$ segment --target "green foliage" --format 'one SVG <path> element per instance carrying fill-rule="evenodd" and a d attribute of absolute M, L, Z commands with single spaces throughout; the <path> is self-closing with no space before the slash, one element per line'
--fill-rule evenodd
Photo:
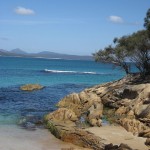
<path fill-rule="evenodd" d="M 50 121 L 48 121 L 46 125 L 46 126 L 54 136 L 60 139 L 60 137 L 61 139 L 60 134 L 58 130 L 54 124 Z"/>
<path fill-rule="evenodd" d="M 135 62 L 135 66 L 138 68 L 142 75 L 150 74 L 150 40 L 149 35 L 147 30 L 143 30 L 139 31 L 135 33 L 134 33 L 130 36 L 128 38 L 127 46 L 129 53 L 130 60 L 133 62 Z"/>
<path fill-rule="evenodd" d="M 144 19 L 144 26 L 150 33 L 150 10 L 149 8 L 146 14 L 146 17 Z"/>
<path fill-rule="evenodd" d="M 92 55 L 94 56 L 96 62 L 101 61 L 99 62 L 108 63 L 112 63 L 116 66 L 120 66 L 123 70 L 124 69 L 127 74 L 129 73 L 129 71 L 130 67 L 128 63 L 126 63 L 127 55 L 128 57 L 126 48 L 123 44 L 122 46 L 120 42 L 124 42 L 123 40 L 124 36 L 122 39 L 116 39 L 115 37 L 114 41 L 116 45 L 117 46 L 113 47 L 111 45 L 107 47 L 102 50 L 100 50 Z"/>
<path fill-rule="evenodd" d="M 144 27 L 147 29 L 139 31 L 127 36 L 123 36 L 120 38 L 114 38 L 113 43 L 114 41 L 114 46 L 109 45 L 109 46 L 104 48 L 93 54 L 95 61 L 99 62 L 108 63 L 112 63 L 116 66 L 120 66 L 127 74 L 130 73 L 130 67 L 129 63 L 125 62 L 128 60 L 135 63 L 135 66 L 139 69 L 140 73 L 144 76 L 146 75 L 150 75 L 150 9 L 149 9 L 144 20 L 145 20 Z"/>

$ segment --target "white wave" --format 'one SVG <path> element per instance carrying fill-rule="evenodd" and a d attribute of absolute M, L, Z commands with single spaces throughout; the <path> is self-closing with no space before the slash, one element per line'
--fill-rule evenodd
<path fill-rule="evenodd" d="M 82 72 L 85 74 L 98 74 L 95 72 Z"/>
<path fill-rule="evenodd" d="M 71 71 L 57 70 L 52 70 L 46 69 L 43 71 L 53 73 L 66 73 L 79 74 L 98 74 L 95 72 L 81 72 L 75 71 Z"/>

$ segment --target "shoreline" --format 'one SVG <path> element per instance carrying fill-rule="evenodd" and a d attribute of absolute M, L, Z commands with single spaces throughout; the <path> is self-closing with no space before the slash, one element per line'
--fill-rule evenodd
<path fill-rule="evenodd" d="M 57 103 L 58 109 L 53 112 L 48 114 L 44 117 L 45 123 L 53 135 L 59 139 L 63 141 L 70 142 L 82 147 L 91 148 L 95 150 L 110 150 L 114 149 L 119 150 L 128 149 L 126 150 L 139 149 L 148 150 L 149 148 L 144 143 L 148 144 L 150 133 L 149 121 L 150 117 L 150 107 L 148 99 L 150 95 L 150 77 L 148 76 L 144 82 L 140 78 L 139 74 L 134 74 L 125 77 L 119 80 L 98 85 L 84 90 L 79 93 L 73 93 L 66 96 Z M 110 122 L 111 120 L 111 124 L 118 124 L 118 127 L 106 126 L 108 127 L 102 126 L 102 116 L 105 115 Z M 88 124 L 88 126 L 79 126 L 83 123 L 81 118 L 84 118 L 84 124 Z M 109 133 L 109 132 L 112 132 L 111 139 Z"/>
<path fill-rule="evenodd" d="M 38 57 L 26 56 L 6 56 L 0 55 L 0 57 L 6 57 L 11 58 L 9 57 L 14 58 L 21 58 L 34 59 L 34 58 L 37 59 L 52 60 L 68 60 L 72 61 L 70 60 L 79 61 L 93 61 L 94 63 L 94 60 L 92 59 L 74 59 L 60 58 L 50 58 L 44 57 L 40 57 L 36 56 Z M 82 56 L 81 55 L 81 57 L 82 57 Z"/>
<path fill-rule="evenodd" d="M 22 129 L 15 125 L 0 125 L 0 134 L 1 132 L 0 141 L 0 149 L 3 150 L 60 150 L 64 149 L 75 148 L 77 149 L 81 147 L 79 147 L 70 143 L 63 142 L 60 140 L 56 138 L 46 129 L 38 129 L 34 131 L 30 131 L 23 129 Z"/>

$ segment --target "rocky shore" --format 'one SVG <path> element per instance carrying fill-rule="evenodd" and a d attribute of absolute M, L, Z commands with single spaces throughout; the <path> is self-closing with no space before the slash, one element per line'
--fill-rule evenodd
<path fill-rule="evenodd" d="M 29 91 L 40 90 L 44 88 L 44 87 L 38 84 L 27 84 L 22 86 L 21 85 L 20 90 L 25 91 Z"/>
<path fill-rule="evenodd" d="M 99 85 L 86 89 L 79 93 L 73 93 L 65 97 L 57 104 L 58 108 L 57 110 L 51 113 L 47 114 L 44 118 L 45 123 L 47 127 L 51 132 L 55 136 L 63 141 L 72 143 L 82 147 L 97 150 L 128 150 L 137 149 L 148 150 L 150 145 L 150 78 L 148 75 L 144 80 L 140 77 L 138 73 L 133 75 L 129 75 L 120 80 Z M 122 141 L 119 135 L 116 143 L 113 139 L 113 134 L 112 135 L 112 141 L 110 137 L 105 135 L 105 130 L 107 134 L 115 133 L 114 138 L 117 138 L 117 134 L 122 134 Z M 106 129 L 104 127 L 105 122 L 109 122 Z M 135 141 L 131 142 L 133 138 Z M 115 126 L 115 130 L 111 130 L 114 128 Z M 104 130 L 100 130 L 103 128 Z M 129 137 L 129 133 L 131 134 Z"/>

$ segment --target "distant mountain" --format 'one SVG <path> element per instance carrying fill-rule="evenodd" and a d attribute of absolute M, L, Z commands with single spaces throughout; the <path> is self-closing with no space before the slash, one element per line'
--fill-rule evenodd
<path fill-rule="evenodd" d="M 11 53 L 20 54 L 26 54 L 28 53 L 18 48 L 17 48 L 15 49 L 14 49 L 10 51 Z"/>
<path fill-rule="evenodd" d="M 0 49 L 0 52 L 5 52 L 3 53 L 7 52 L 9 52 L 3 49 Z"/>
<path fill-rule="evenodd" d="M 14 54 L 6 50 L 2 49 L 0 49 L 0 56 L 14 56 Z"/>
<path fill-rule="evenodd" d="M 87 56 L 73 55 L 64 54 L 52 52 L 47 51 L 44 51 L 37 53 L 34 55 L 38 57 L 51 58 L 55 58 L 66 59 L 81 60 L 90 60 L 93 58 L 91 56 Z"/>
<path fill-rule="evenodd" d="M 47 51 L 43 51 L 38 53 L 28 53 L 18 48 L 16 49 L 14 49 L 10 51 L 5 50 L 1 49 L 0 50 L 0 56 L 9 56 L 16 57 L 14 56 L 18 57 L 22 57 L 37 58 L 41 58 L 56 59 L 65 59 L 80 60 L 92 60 L 92 56 L 88 56 L 72 55 L 64 54 L 52 52 Z"/>
<path fill-rule="evenodd" d="M 15 53 L 13 51 L 9 51 L 2 49 L 0 49 L 0 56 L 13 56 L 16 57 L 14 56 L 20 57 L 18 56 L 22 57 L 26 55 Z"/>

